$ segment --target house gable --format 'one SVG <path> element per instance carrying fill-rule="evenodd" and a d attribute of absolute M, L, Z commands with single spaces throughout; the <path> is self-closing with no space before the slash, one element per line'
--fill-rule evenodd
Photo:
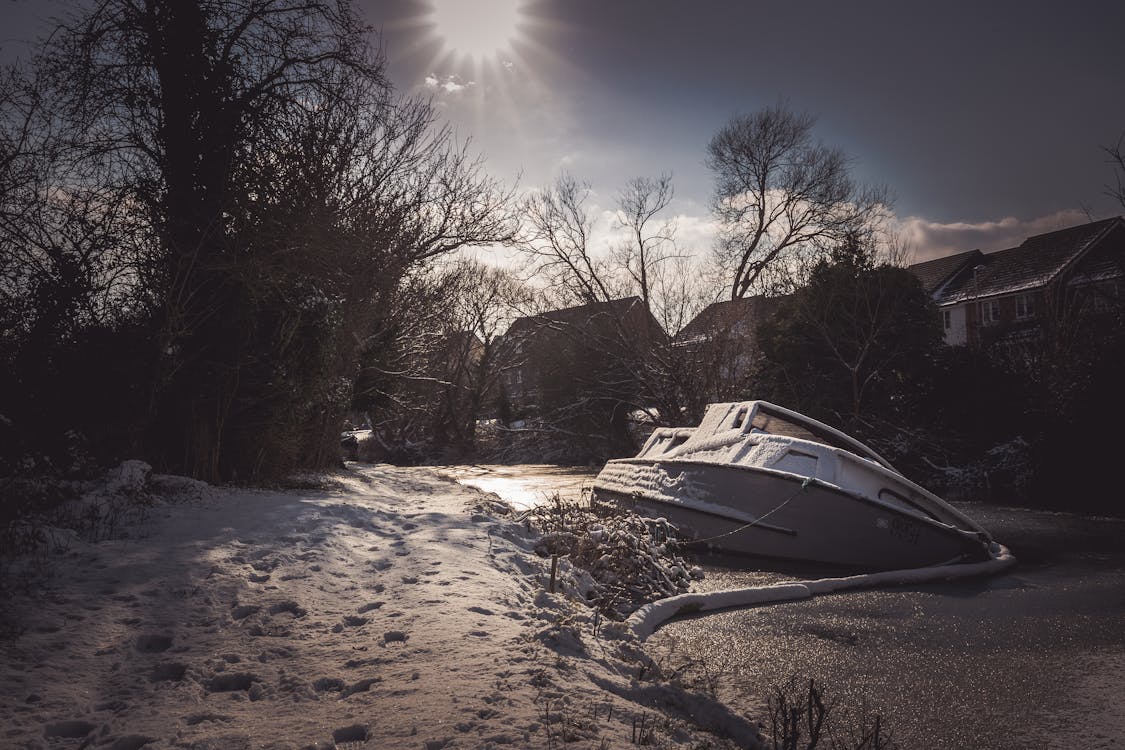
<path fill-rule="evenodd" d="M 673 337 L 674 345 L 685 345 L 708 340 L 719 334 L 751 339 L 755 338 L 757 325 L 774 311 L 780 298 L 769 298 L 760 295 L 752 297 L 721 301 L 710 304 L 690 321 Z"/>
<path fill-rule="evenodd" d="M 650 350 L 667 345 L 668 337 L 663 328 L 637 296 L 598 302 L 521 317 L 513 321 L 503 339 L 504 384 L 513 403 L 526 405 L 542 397 L 548 385 L 579 381 L 608 363 L 644 357 Z"/>
<path fill-rule="evenodd" d="M 988 253 L 974 251 L 951 256 L 947 266 L 958 268 L 944 281 L 937 280 L 945 269 L 934 260 L 908 268 L 926 283 L 936 284 L 931 294 L 941 310 L 947 344 L 973 343 L 981 340 L 981 329 L 1001 324 L 1008 338 L 1026 338 L 1036 331 L 1049 306 L 1055 304 L 1072 305 L 1072 300 L 1055 297 L 1055 292 L 1064 284 L 1069 288 L 1082 285 L 1108 290 L 1107 295 L 1118 300 L 1117 286 L 1125 274 L 1125 225 L 1120 216 L 1030 237 L 1016 247 Z"/>
<path fill-rule="evenodd" d="M 935 298 L 965 269 L 980 262 L 983 257 L 983 253 L 979 249 L 975 249 L 907 266 L 907 270 L 919 278 L 925 291 Z"/>
<path fill-rule="evenodd" d="M 1017 247 L 984 254 L 977 263 L 946 285 L 936 300 L 941 306 L 988 298 L 1031 292 L 1045 287 L 1064 273 L 1114 229 L 1121 225 L 1121 218 L 1113 218 L 1030 237 Z"/>

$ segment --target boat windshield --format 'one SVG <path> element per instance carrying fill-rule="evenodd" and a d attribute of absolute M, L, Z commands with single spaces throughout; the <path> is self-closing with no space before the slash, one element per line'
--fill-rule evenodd
<path fill-rule="evenodd" d="M 821 429 L 818 425 L 796 420 L 789 416 L 771 410 L 764 404 L 760 404 L 752 422 L 752 427 L 771 434 L 807 440 L 844 450 L 875 462 L 881 465 L 887 465 L 884 460 L 861 443 L 839 432 Z"/>

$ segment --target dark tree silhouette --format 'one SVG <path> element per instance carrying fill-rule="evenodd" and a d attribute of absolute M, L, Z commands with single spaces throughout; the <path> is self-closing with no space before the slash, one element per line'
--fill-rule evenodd
<path fill-rule="evenodd" d="M 55 33 L 36 62 L 36 82 L 61 166 L 38 190 L 72 196 L 82 190 L 115 197 L 101 202 L 92 215 L 126 214 L 125 226 L 93 278 L 121 270 L 129 290 L 129 312 L 149 331 L 145 456 L 162 467 L 210 479 L 270 476 L 297 466 L 319 466 L 335 459 L 337 424 L 348 403 L 362 339 L 387 315 L 385 305 L 407 273 L 436 256 L 466 245 L 504 240 L 512 232 L 506 211 L 508 197 L 436 120 L 428 102 L 397 99 L 384 78 L 382 56 L 369 45 L 370 33 L 345 0 L 152 0 L 104 0 Z"/>
<path fill-rule="evenodd" d="M 873 251 L 857 243 L 861 240 L 853 235 L 813 269 L 808 283 L 782 302 L 758 330 L 764 360 L 761 366 L 763 384 L 782 402 L 837 423 L 855 424 L 870 412 L 887 417 L 896 406 L 895 400 L 905 393 L 941 345 L 942 335 L 936 311 L 917 278 L 904 269 L 874 262 Z"/>

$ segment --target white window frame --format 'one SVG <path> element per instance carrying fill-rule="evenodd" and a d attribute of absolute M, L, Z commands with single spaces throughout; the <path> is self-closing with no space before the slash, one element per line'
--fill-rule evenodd
<path fill-rule="evenodd" d="M 944 330 L 948 331 L 952 326 L 952 319 L 951 310 L 947 309 L 946 310 L 942 310 Z"/>
<path fill-rule="evenodd" d="M 1031 294 L 1016 295 L 1015 302 L 1015 316 L 1017 320 L 1025 320 L 1034 317 L 1034 300 Z"/>
<path fill-rule="evenodd" d="M 1000 322 L 1000 306 L 998 298 L 990 300 L 983 300 L 978 303 L 978 308 L 982 325 L 992 325 Z"/>

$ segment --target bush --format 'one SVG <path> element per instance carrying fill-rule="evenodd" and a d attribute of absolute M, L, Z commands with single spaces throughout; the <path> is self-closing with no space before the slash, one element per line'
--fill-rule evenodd
<path fill-rule="evenodd" d="M 530 510 L 527 518 L 542 534 L 535 551 L 544 556 L 564 557 L 583 572 L 577 584 L 578 592 L 607 617 L 622 620 L 643 603 L 686 592 L 693 580 L 702 577 L 701 570 L 685 561 L 676 551 L 679 543 L 675 528 L 664 519 L 652 519 L 629 512 L 598 513 L 589 503 L 566 502 L 557 493 L 551 502 Z"/>

